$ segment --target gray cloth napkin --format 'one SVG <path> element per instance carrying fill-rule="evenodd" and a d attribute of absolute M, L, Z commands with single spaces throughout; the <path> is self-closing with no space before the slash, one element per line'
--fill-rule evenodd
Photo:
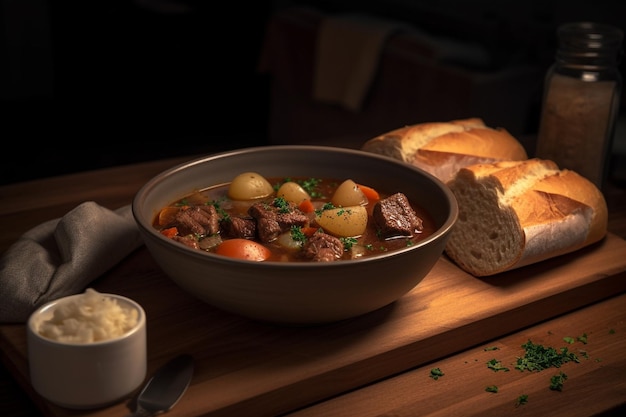
<path fill-rule="evenodd" d="M 89 284 L 123 259 L 143 243 L 129 204 L 114 211 L 90 201 L 81 204 L 60 218 L 45 222 L 29 230 L 14 243 L 0 258 L 0 323 L 26 322 L 31 313 L 40 306 L 48 302 L 65 296 L 83 292 Z"/>

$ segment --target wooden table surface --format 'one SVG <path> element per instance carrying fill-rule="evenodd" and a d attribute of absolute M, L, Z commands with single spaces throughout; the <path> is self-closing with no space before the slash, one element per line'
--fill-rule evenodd
<path fill-rule="evenodd" d="M 568 288 L 566 294 L 548 294 L 535 308 L 548 308 L 551 301 L 559 303 L 546 320 L 539 320 L 542 315 L 522 306 L 507 308 L 506 315 L 518 321 L 511 329 L 494 320 L 467 321 L 466 328 L 437 334 L 437 345 L 407 343 L 404 349 L 396 349 L 392 360 L 380 353 L 388 368 L 384 369 L 373 353 L 360 366 L 299 381 L 301 388 L 316 392 L 313 396 L 299 392 L 296 384 L 287 389 L 265 375 L 277 372 L 270 366 L 281 365 L 281 376 L 311 371 L 296 360 L 305 358 L 288 350 L 262 353 L 268 359 L 266 367 L 257 366 L 259 388 L 247 372 L 247 381 L 232 379 L 243 390 L 258 390 L 261 394 L 248 400 L 256 409 L 238 403 L 209 411 L 199 398 L 217 394 L 205 391 L 208 386 L 205 367 L 213 353 L 198 350 L 200 368 L 188 392 L 172 411 L 170 415 L 235 415 L 344 416 L 443 416 L 559 415 L 566 416 L 616 415 L 626 408 L 626 298 L 622 285 L 625 279 L 622 255 L 626 260 L 626 201 L 624 188 L 609 186 L 604 190 L 610 210 L 609 240 L 594 252 L 584 254 L 577 265 L 595 265 L 597 253 L 602 254 L 601 262 L 615 266 L 583 280 L 579 286 Z M 81 202 L 91 200 L 110 208 L 116 208 L 130 203 L 141 185 L 157 173 L 189 158 L 176 158 L 15 184 L 0 187 L 0 218 L 2 222 L 0 253 L 4 251 L 27 230 L 47 220 L 62 216 Z M 116 416 L 129 412 L 126 403 L 98 410 L 76 411 L 56 407 L 42 399 L 30 388 L 24 359 L 23 324 L 0 325 L 0 357 L 5 367 L 1 382 L 0 413 L 4 416 L 70 416 L 79 415 Z M 580 363 L 567 363 L 561 368 L 532 373 L 516 371 L 511 365 L 523 352 L 521 345 L 529 340 L 556 348 L 566 347 L 580 356 Z M 255 331 L 261 348 L 273 346 L 269 339 L 277 335 L 273 329 L 249 325 L 243 321 L 229 321 L 219 314 L 210 312 L 216 322 Z M 369 337 L 382 353 L 385 344 L 399 343 L 395 340 L 376 339 L 376 332 L 398 336 L 402 331 L 365 327 L 371 322 L 364 318 L 359 338 Z M 152 371 L 176 350 L 169 345 L 152 347 L 148 371 Z M 318 330 L 298 330 L 300 339 L 292 341 L 293 346 L 313 355 L 307 341 L 314 343 L 312 333 L 326 334 Z M 353 354 L 345 343 L 333 345 L 345 352 L 316 352 L 341 364 L 345 355 Z M 549 390 L 550 377 L 560 371 L 567 375 L 563 391 Z M 512 368 L 509 372 L 490 370 L 485 364 L 493 358 Z M 140 250 L 129 263 L 151 265 L 148 253 Z M 204 308 L 174 289 L 175 297 L 197 309 Z M 565 344 L 564 337 L 578 337 L 587 334 L 587 343 Z M 228 349 L 239 348 L 226 343 L 210 345 L 222 349 L 222 357 L 229 355 Z M 429 377 L 432 368 L 440 368 L 445 374 L 437 380 Z M 453 275 L 451 265 L 443 262 L 437 271 Z M 528 403 L 515 407 L 515 401 L 523 394 L 528 396 Z M 487 385 L 498 385 L 498 393 L 484 391 Z M 223 395 L 243 395 L 226 387 Z M 389 314 L 395 314 L 408 306 L 406 302 Z M 292 337 L 295 332 L 283 331 L 281 335 Z M 165 328 L 175 323 L 160 321 Z M 460 334 L 464 335 L 465 341 L 454 340 Z M 234 335 L 231 330 L 223 329 L 223 334 Z M 226 386 L 229 379 L 223 378 L 219 381 Z M 125 274 L 123 265 L 116 275 Z"/>

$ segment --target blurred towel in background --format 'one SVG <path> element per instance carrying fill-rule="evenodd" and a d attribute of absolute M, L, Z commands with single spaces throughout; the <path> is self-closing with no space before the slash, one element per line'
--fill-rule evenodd
<path fill-rule="evenodd" d="M 407 28 L 404 24 L 363 15 L 327 16 L 322 20 L 317 40 L 316 55 L 313 89 L 313 98 L 319 101 L 338 104 L 348 109 L 356 112 L 360 111 L 365 101 L 370 85 L 375 77 L 381 55 L 387 40 L 391 35 Z"/>

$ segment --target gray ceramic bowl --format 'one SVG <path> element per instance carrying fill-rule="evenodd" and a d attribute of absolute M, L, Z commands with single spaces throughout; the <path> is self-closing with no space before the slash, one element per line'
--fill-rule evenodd
<path fill-rule="evenodd" d="M 387 157 L 356 150 L 331 147 L 289 145 L 241 149 L 200 158 L 169 169 L 149 180 L 136 195 L 132 205 L 133 213 L 148 249 L 165 273 L 182 288 L 212 306 L 253 319 L 286 324 L 319 324 L 351 318 L 379 309 L 397 300 L 416 286 L 427 275 L 441 255 L 458 214 L 458 208 L 454 196 L 444 184 L 431 175 L 409 165 Z M 165 237 L 152 227 L 152 221 L 161 208 L 195 190 L 230 181 L 239 173 L 253 171 L 268 177 L 283 177 L 292 176 L 346 178 L 390 192 L 401 192 L 429 212 L 436 224 L 436 231 L 429 237 L 415 245 L 374 257 L 323 263 L 255 262 L 235 259 L 191 249 Z"/>

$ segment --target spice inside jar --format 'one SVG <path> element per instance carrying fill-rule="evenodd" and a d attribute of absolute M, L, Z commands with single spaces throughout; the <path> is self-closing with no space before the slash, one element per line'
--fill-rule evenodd
<path fill-rule="evenodd" d="M 553 160 L 562 168 L 571 169 L 584 176 L 601 188 L 608 166 L 608 160 L 613 138 L 621 88 L 621 77 L 617 69 L 617 64 L 623 35 L 621 30 L 607 25 L 583 22 L 563 25 L 558 29 L 559 45 L 555 62 L 546 75 L 544 96 L 537 145 L 536 157 Z"/>

